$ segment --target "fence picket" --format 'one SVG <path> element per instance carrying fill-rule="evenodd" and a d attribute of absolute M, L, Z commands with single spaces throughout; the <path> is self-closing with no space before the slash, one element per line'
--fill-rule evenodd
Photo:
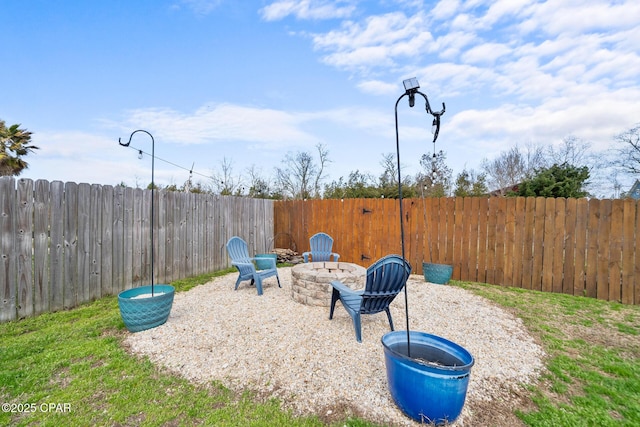
<path fill-rule="evenodd" d="M 609 245 L 609 275 L 608 280 L 609 286 L 609 290 L 608 300 L 621 302 L 621 279 L 623 267 L 622 264 L 623 234 L 624 230 L 623 226 L 624 204 L 624 200 L 619 199 L 611 201 L 612 206 L 610 232 Z"/>
<path fill-rule="evenodd" d="M 610 252 L 609 241 L 611 234 L 611 227 L 612 205 L 610 200 L 600 200 L 600 215 L 598 225 L 598 233 L 597 237 L 598 243 L 596 285 L 596 292 L 597 298 L 606 300 L 609 295 L 609 258 Z"/>
<path fill-rule="evenodd" d="M 91 272 L 91 267 L 90 250 L 94 236 L 91 233 L 90 227 L 91 195 L 91 185 L 84 183 L 78 184 L 78 241 L 77 250 L 78 258 L 77 262 L 78 268 L 78 276 L 77 299 L 79 302 L 90 301 L 89 285 Z"/>
<path fill-rule="evenodd" d="M 15 183 L 12 177 L 0 180 L 0 292 L 0 321 L 14 320 L 17 316 L 17 290 L 15 286 L 15 280 L 16 258 L 12 255 L 15 251 L 15 206 L 16 202 L 15 197 Z"/>
<path fill-rule="evenodd" d="M 33 316 L 34 308 L 33 294 L 34 290 L 32 285 L 32 264 L 33 242 L 31 230 L 33 229 L 33 182 L 30 180 L 19 179 L 17 189 L 17 220 L 16 247 L 17 261 L 16 265 L 17 271 L 17 283 L 18 289 L 17 300 L 18 317 Z"/>
<path fill-rule="evenodd" d="M 564 252 L 565 246 L 565 222 L 566 200 L 563 198 L 554 198 L 554 209 L 553 213 L 554 219 L 554 240 L 552 276 L 552 291 L 558 293 L 563 293 L 563 266 L 566 261 Z"/>
<path fill-rule="evenodd" d="M 634 271 L 636 267 L 635 263 L 640 263 L 637 256 L 634 258 L 634 234 L 640 234 L 635 228 L 634 220 L 637 214 L 636 209 L 637 204 L 631 199 L 624 200 L 623 215 L 623 236 L 622 259 L 623 266 L 622 273 L 621 301 L 625 304 L 634 304 L 634 298 L 633 293 L 635 282 L 640 280 L 640 276 L 634 275 Z"/>
<path fill-rule="evenodd" d="M 51 183 L 51 195 L 50 236 L 50 281 L 51 285 L 50 306 L 52 311 L 57 311 L 64 308 L 64 284 L 63 267 L 64 235 L 63 231 L 64 217 L 64 184 L 58 180 Z"/>
<path fill-rule="evenodd" d="M 586 286 L 585 282 L 586 278 L 586 266 L 587 260 L 586 256 L 587 252 L 588 200 L 583 198 L 577 199 L 575 212 L 576 216 L 575 224 L 574 271 L 573 295 L 582 296 L 585 294 Z"/>
<path fill-rule="evenodd" d="M 50 298 L 49 265 L 49 211 L 50 207 L 49 198 L 49 182 L 45 180 L 38 180 L 35 182 L 34 195 L 34 259 L 33 263 L 34 295 L 34 313 L 40 313 L 49 311 Z"/>

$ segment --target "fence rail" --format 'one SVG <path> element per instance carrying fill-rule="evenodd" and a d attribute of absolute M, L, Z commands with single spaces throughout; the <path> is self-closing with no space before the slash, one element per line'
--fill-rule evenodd
<path fill-rule="evenodd" d="M 453 278 L 544 291 L 580 295 L 629 304 L 640 304 L 640 202 L 631 199 L 613 200 L 546 198 L 442 198 L 408 199 L 403 202 L 406 256 L 412 265 L 414 273 L 422 274 L 422 261 L 453 265 Z M 283 248 L 294 243 L 300 253 L 309 249 L 309 237 L 319 231 L 327 232 L 335 239 L 334 251 L 340 253 L 342 260 L 368 266 L 383 255 L 401 252 L 399 206 L 397 199 L 345 199 L 339 200 L 277 201 L 274 206 L 276 245 Z"/>
<path fill-rule="evenodd" d="M 68 308 L 139 285 L 150 283 L 151 277 L 150 218 L 151 191 L 115 186 L 54 181 L 19 179 L 1 177 L 0 183 L 0 322 Z M 273 201 L 214 195 L 157 191 L 154 196 L 154 283 L 163 283 L 228 267 L 229 263 L 224 245 L 231 236 L 238 235 L 244 238 L 253 252 L 264 252 L 271 248 L 273 232 Z"/>

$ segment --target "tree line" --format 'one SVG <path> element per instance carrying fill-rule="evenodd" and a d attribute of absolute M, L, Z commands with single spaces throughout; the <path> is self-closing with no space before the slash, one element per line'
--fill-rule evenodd
<path fill-rule="evenodd" d="M 564 138 L 560 145 L 516 145 L 492 159 L 483 159 L 479 170 L 465 168 L 454 177 L 452 169 L 447 165 L 446 152 L 442 151 L 423 155 L 420 160 L 420 171 L 414 175 L 404 175 L 401 186 L 404 197 L 489 196 L 598 197 L 603 197 L 596 192 L 602 188 L 613 188 L 614 194 L 603 196 L 608 198 L 625 197 L 617 176 L 640 178 L 640 122 L 631 128 L 615 136 L 613 147 L 605 153 L 593 153 L 588 142 L 572 136 Z M 398 198 L 398 170 L 394 153 L 382 153 L 380 163 L 382 172 L 377 176 L 365 171 L 355 170 L 344 177 L 328 182 L 327 168 L 331 161 L 327 147 L 319 143 L 313 152 L 306 151 L 288 152 L 270 176 L 253 165 L 242 174 L 235 173 L 232 160 L 224 157 L 208 181 L 194 183 L 191 178 L 180 186 L 173 184 L 162 188 L 168 191 L 187 191 L 277 199 L 346 198 Z M 0 175 L 18 176 L 28 165 L 24 157 L 40 148 L 31 143 L 32 133 L 17 124 L 7 127 L 4 121 L 0 119 Z"/>

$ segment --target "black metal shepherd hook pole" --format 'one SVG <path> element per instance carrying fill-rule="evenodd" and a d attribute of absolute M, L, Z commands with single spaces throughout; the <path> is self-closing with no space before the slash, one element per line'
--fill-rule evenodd
<path fill-rule="evenodd" d="M 151 218 L 150 222 L 151 226 L 150 228 L 151 242 L 151 286 L 152 296 L 154 296 L 154 190 L 155 186 L 154 181 L 154 159 L 155 161 L 154 148 L 155 142 L 153 136 L 146 130 L 139 129 L 132 132 L 129 139 L 128 143 L 122 143 L 120 137 L 118 141 L 121 146 L 127 147 L 130 145 L 133 135 L 138 132 L 143 132 L 150 136 L 152 141 L 152 151 L 151 155 L 152 161 L 151 188 Z"/>
<path fill-rule="evenodd" d="M 433 115 L 433 130 L 434 135 L 433 142 L 435 143 L 439 133 L 440 123 L 440 117 L 445 111 L 445 106 L 444 102 L 442 103 L 443 109 L 438 112 L 432 112 L 427 96 L 418 90 L 419 84 L 416 78 L 413 78 L 402 81 L 405 88 L 405 93 L 400 96 L 396 102 L 395 107 L 395 122 L 396 140 L 397 162 L 398 179 L 400 224 L 401 238 L 401 244 L 402 258 L 405 259 L 404 227 L 403 216 L 402 189 L 400 158 L 399 136 L 398 123 L 398 104 L 403 97 L 409 96 L 409 106 L 412 107 L 415 105 L 415 93 L 420 94 L 425 100 L 425 108 L 427 113 Z M 410 331 L 408 307 L 408 298 L 406 280 L 409 278 L 405 277 L 405 285 L 404 289 L 407 341 L 407 356 L 411 358 L 410 343 Z"/>

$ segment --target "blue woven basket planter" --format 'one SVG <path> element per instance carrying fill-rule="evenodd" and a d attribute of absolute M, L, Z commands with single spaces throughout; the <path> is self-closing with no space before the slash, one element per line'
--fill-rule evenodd
<path fill-rule="evenodd" d="M 264 254 L 255 254 L 256 268 L 259 270 L 269 269 L 272 268 L 271 260 L 273 260 L 277 262 L 277 254 L 266 253 Z"/>
<path fill-rule="evenodd" d="M 157 284 L 153 286 L 154 296 L 145 296 L 152 293 L 151 285 L 144 286 L 122 291 L 118 296 L 118 300 L 121 316 L 127 328 L 130 332 L 137 332 L 153 328 L 163 324 L 167 321 L 172 307 L 175 293 L 175 287 L 165 284 Z"/>
<path fill-rule="evenodd" d="M 448 283 L 452 276 L 453 266 L 449 265 L 442 264 L 438 264 L 423 262 L 422 264 L 425 281 L 436 284 L 444 284 Z"/>

